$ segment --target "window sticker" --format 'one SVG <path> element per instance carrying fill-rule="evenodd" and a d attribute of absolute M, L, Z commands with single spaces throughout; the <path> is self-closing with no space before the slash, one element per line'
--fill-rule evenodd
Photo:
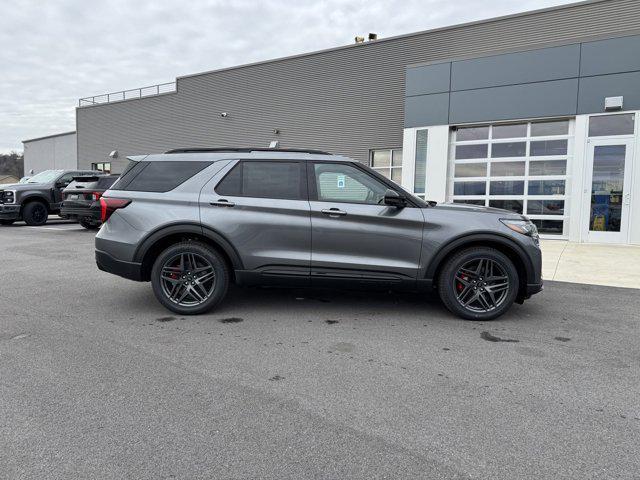
<path fill-rule="evenodd" d="M 344 175 L 338 175 L 337 178 L 337 188 L 344 189 L 346 185 L 346 176 Z"/>

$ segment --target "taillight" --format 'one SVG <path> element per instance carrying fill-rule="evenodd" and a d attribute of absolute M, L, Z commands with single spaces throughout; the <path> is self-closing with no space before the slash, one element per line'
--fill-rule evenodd
<path fill-rule="evenodd" d="M 93 200 L 97 201 L 98 200 L 101 198 L 102 194 L 101 192 L 92 192 L 92 196 Z"/>
<path fill-rule="evenodd" d="M 124 208 L 131 203 L 131 199 L 111 198 L 100 197 L 101 215 L 101 220 L 103 223 L 107 221 L 114 212 L 118 209 Z"/>

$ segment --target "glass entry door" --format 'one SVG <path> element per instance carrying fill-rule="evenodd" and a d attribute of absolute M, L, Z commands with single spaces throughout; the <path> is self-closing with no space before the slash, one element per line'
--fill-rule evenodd
<path fill-rule="evenodd" d="M 589 150 L 588 175 L 586 187 L 588 196 L 588 223 L 587 240 L 591 242 L 610 243 L 626 243 L 628 235 L 628 221 L 630 205 L 631 175 L 633 148 L 633 140 L 609 139 L 590 139 L 589 144 Z"/>

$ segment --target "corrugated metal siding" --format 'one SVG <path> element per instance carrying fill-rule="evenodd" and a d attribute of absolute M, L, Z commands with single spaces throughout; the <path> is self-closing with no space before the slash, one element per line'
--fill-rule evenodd
<path fill-rule="evenodd" d="M 598 35 L 618 36 L 640 27 L 640 0 L 608 0 L 599 2 L 577 4 L 558 9 L 435 31 L 342 49 L 186 77 L 178 79 L 178 93 L 77 109 L 78 146 L 80 165 L 84 168 L 94 161 L 104 160 L 111 150 L 118 149 L 121 159 L 126 155 L 159 152 L 179 146 L 266 146 L 270 140 L 279 139 L 282 147 L 301 147 L 322 149 L 367 161 L 368 149 L 402 146 L 404 85 L 405 67 L 410 64 L 439 61 L 464 56 L 484 55 L 510 49 L 523 49 L 555 43 L 561 44 Z M 122 168 L 124 161 L 113 161 L 115 169 Z M 229 112 L 229 117 L 221 118 L 220 112 Z M 275 127 L 281 131 L 280 136 L 273 133 Z"/>

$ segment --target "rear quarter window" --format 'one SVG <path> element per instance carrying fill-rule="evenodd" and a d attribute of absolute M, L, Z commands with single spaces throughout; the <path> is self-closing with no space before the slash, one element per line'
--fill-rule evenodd
<path fill-rule="evenodd" d="M 213 162 L 175 161 L 158 161 L 154 162 L 140 162 L 125 173 L 117 183 L 113 187 L 114 190 L 137 191 L 144 192 L 167 192 L 173 190 L 184 182 L 210 165 Z"/>
<path fill-rule="evenodd" d="M 108 177 L 103 177 L 99 178 L 97 186 L 98 189 L 104 189 L 106 190 L 110 188 L 115 182 L 118 178 L 118 176 L 110 176 Z"/>

